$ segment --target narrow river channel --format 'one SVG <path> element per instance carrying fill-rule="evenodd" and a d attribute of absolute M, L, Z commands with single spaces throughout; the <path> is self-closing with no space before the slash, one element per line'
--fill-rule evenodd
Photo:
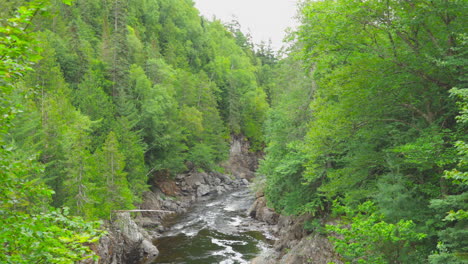
<path fill-rule="evenodd" d="M 213 197 L 199 202 L 188 212 L 168 220 L 167 224 L 169 228 L 159 239 L 154 242 L 161 253 L 153 263 L 176 264 L 243 264 L 270 248 L 273 238 L 268 230 L 268 226 L 247 216 L 247 211 L 255 199 L 248 189 L 244 189 Z"/>

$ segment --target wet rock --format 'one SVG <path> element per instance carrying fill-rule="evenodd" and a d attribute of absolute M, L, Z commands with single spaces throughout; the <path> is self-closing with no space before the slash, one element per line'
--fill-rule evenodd
<path fill-rule="evenodd" d="M 271 225 L 278 223 L 279 215 L 271 209 L 267 207 L 265 197 L 258 197 L 248 211 L 247 214 L 252 217 L 256 219 L 261 221 L 266 222 Z"/>
<path fill-rule="evenodd" d="M 179 189 L 175 182 L 171 180 L 166 180 L 164 181 L 158 182 L 157 184 L 161 191 L 166 195 L 171 196 L 175 196 L 179 193 Z"/>
<path fill-rule="evenodd" d="M 140 247 L 142 250 L 143 257 L 141 258 L 142 260 L 147 262 L 153 260 L 159 255 L 159 251 L 158 250 L 151 242 L 147 240 L 143 240 Z"/>
<path fill-rule="evenodd" d="M 143 203 L 141 204 L 140 209 L 147 210 L 160 210 L 162 207 L 162 201 L 160 197 L 160 194 L 153 192 L 147 192 L 143 193 Z M 161 215 L 160 213 L 152 212 L 143 212 L 142 215 L 143 217 L 154 218 L 159 220 L 161 219 Z"/>
<path fill-rule="evenodd" d="M 213 184 L 214 179 L 211 175 L 206 173 L 202 173 L 202 175 L 206 184 L 211 185 Z"/>
<path fill-rule="evenodd" d="M 261 221 L 266 222 L 271 225 L 275 225 L 278 221 L 279 215 L 271 209 L 266 206 L 266 201 L 265 197 L 259 197 L 261 198 L 256 199 L 254 203 L 250 208 L 247 214 L 256 219 Z"/>

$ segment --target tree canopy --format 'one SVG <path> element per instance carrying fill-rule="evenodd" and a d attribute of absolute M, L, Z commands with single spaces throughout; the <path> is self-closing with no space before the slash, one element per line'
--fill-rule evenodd
<path fill-rule="evenodd" d="M 219 164 L 228 157 L 230 136 L 243 134 L 251 143 L 251 150 L 264 153 L 258 173 L 265 175 L 264 191 L 269 205 L 282 214 L 311 214 L 318 219 L 335 217 L 339 224 L 323 227 L 345 263 L 466 263 L 468 248 L 466 240 L 467 209 L 467 142 L 468 102 L 466 66 L 467 62 L 467 2 L 463 0 L 366 0 L 337 0 L 303 1 L 299 7 L 300 26 L 290 37 L 289 49 L 280 58 L 266 42 L 255 46 L 236 21 L 227 24 L 201 17 L 192 0 L 147 0 L 1 1 L 2 6 L 0 23 L 0 157 L 0 244 L 0 261 L 10 263 L 72 263 L 87 256 L 90 250 L 83 244 L 95 242 L 101 235 L 96 220 L 108 218 L 113 210 L 132 209 L 139 204 L 149 184 L 162 175 L 173 175 L 190 170 L 207 171 L 222 170 Z"/>

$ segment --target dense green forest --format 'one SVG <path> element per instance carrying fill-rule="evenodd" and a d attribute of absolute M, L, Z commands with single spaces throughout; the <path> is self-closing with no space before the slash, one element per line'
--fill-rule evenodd
<path fill-rule="evenodd" d="M 468 148 L 467 141 L 468 109 L 466 29 L 468 5 L 467 1 L 426 0 L 410 1 L 389 1 L 324 0 L 304 2 L 301 8 L 301 25 L 294 35 L 294 47 L 288 58 L 278 63 L 271 93 L 271 105 L 265 125 L 266 155 L 260 170 L 266 177 L 265 191 L 271 207 L 285 214 L 312 214 L 318 218 L 306 227 L 327 234 L 339 233 L 343 238 L 332 238 L 337 251 L 347 263 L 468 263 L 467 217 L 468 201 L 467 184 Z M 321 222 L 340 217 L 341 226 L 320 227 Z M 305 77 L 298 73 L 305 69 Z"/>
<path fill-rule="evenodd" d="M 262 149 L 262 128 L 268 106 L 260 78 L 263 66 L 261 56 L 254 53 L 252 45 L 241 32 L 238 22 L 224 25 L 219 21 L 209 21 L 200 17 L 191 0 L 77 1 L 39 1 L 2 1 L 1 55 L 2 93 L 2 197 L 1 214 L 5 216 L 0 226 L 16 224 L 0 232 L 0 244 L 7 245 L 0 257 L 0 262 L 43 263 L 73 263 L 83 249 L 66 252 L 66 246 L 59 252 L 50 241 L 43 241 L 34 249 L 33 241 L 52 231 L 41 224 L 43 214 L 57 211 L 47 207 L 68 208 L 66 213 L 56 212 L 69 222 L 54 224 L 58 227 L 76 222 L 75 233 L 68 234 L 70 241 L 81 243 L 96 237 L 91 224 L 70 219 L 66 214 L 80 216 L 87 220 L 108 219 L 113 209 L 131 209 L 140 202 L 143 192 L 148 189 L 148 179 L 157 176 L 171 176 L 189 169 L 204 170 L 223 170 L 218 164 L 228 157 L 230 134 L 242 134 L 247 136 L 256 150 Z M 57 234 L 48 234 L 56 244 L 69 243 Z M 30 234 L 24 234 L 24 241 L 11 235 L 21 233 L 23 229 L 31 230 Z M 37 252 L 38 256 L 23 257 L 29 251 Z M 17 220 L 17 213 L 24 215 L 24 222 Z"/>
<path fill-rule="evenodd" d="M 251 143 L 252 151 L 265 152 L 258 173 L 266 177 L 262 184 L 270 206 L 280 213 L 293 215 L 310 214 L 316 217 L 305 228 L 330 236 L 338 253 L 346 263 L 468 263 L 467 222 L 468 108 L 466 31 L 468 4 L 465 0 L 369 1 L 347 0 L 303 1 L 299 7 L 301 26 L 289 36 L 289 49 L 280 57 L 266 44 L 254 46 L 235 21 L 228 24 L 201 17 L 192 0 L 53 0 L 0 0 L 0 69 L 2 94 L 0 104 L 0 245 L 0 263 L 73 263 L 90 252 L 85 243 L 96 241 L 101 233 L 97 220 L 109 218 L 112 210 L 133 208 L 141 202 L 142 193 L 148 189 L 148 180 L 154 177 L 171 177 L 186 170 L 223 171 L 219 164 L 228 157 L 230 136 L 244 134 Z M 338 225 L 322 226 L 328 219 L 337 219 Z"/>

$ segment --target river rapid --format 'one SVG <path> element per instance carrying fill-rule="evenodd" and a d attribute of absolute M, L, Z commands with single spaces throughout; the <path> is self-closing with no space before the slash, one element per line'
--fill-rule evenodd
<path fill-rule="evenodd" d="M 269 229 L 268 225 L 251 218 L 246 214 L 255 199 L 248 188 L 212 197 L 208 197 L 196 203 L 187 213 L 170 218 L 165 223 L 167 230 L 154 243 L 160 251 L 158 258 L 153 263 L 176 264 L 219 264 L 245 264 L 260 254 L 269 250 L 274 240 Z"/>

